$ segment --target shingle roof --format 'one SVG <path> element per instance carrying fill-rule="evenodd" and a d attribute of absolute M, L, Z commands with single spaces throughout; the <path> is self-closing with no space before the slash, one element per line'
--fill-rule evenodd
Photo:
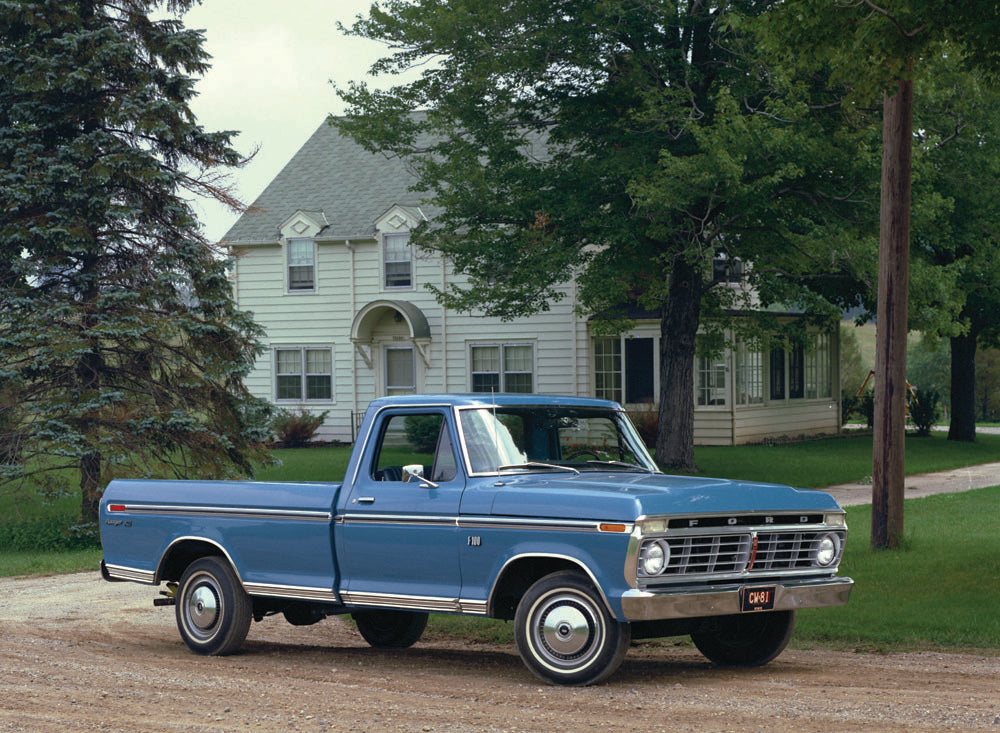
<path fill-rule="evenodd" d="M 225 235 L 221 242 L 228 244 L 277 241 L 281 224 L 297 210 L 322 212 L 329 223 L 320 236 L 355 238 L 373 235 L 375 219 L 395 204 L 412 207 L 420 205 L 421 196 L 407 189 L 416 179 L 400 158 L 370 153 L 324 120 L 319 127 Z"/>

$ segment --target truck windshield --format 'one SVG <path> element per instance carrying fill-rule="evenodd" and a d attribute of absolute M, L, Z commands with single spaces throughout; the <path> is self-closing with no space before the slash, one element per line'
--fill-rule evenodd
<path fill-rule="evenodd" d="M 465 445 L 473 473 L 498 473 L 502 471 L 533 471 L 563 467 L 577 471 L 632 470 L 646 472 L 657 471 L 656 467 L 627 417 L 622 412 L 603 408 L 550 406 L 504 406 L 460 410 L 460 421 Z"/>

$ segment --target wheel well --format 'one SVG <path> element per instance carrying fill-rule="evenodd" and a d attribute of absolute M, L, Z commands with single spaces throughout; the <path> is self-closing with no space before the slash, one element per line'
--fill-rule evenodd
<path fill-rule="evenodd" d="M 567 559 L 552 557 L 525 557 L 512 562 L 504 569 L 493 590 L 491 604 L 491 615 L 497 618 L 510 620 L 514 618 L 518 602 L 528 588 L 539 579 L 554 572 L 567 571 L 576 571 L 586 575 L 579 564 Z"/>
<path fill-rule="evenodd" d="M 191 539 L 178 542 L 170 547 L 161 560 L 156 579 L 163 581 L 178 581 L 186 568 L 194 561 L 207 556 L 217 556 L 230 562 L 219 547 L 207 541 Z"/>

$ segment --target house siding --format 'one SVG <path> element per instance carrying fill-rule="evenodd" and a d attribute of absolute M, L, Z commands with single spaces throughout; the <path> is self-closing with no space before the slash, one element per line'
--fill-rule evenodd
<path fill-rule="evenodd" d="M 435 217 L 436 211 L 411 192 L 412 174 L 400 158 L 371 154 L 324 122 L 221 241 L 236 255 L 233 277 L 235 300 L 265 329 L 265 348 L 245 382 L 252 394 L 287 408 L 329 413 L 316 438 L 347 441 L 353 437 L 355 416 L 385 392 L 385 347 L 413 346 L 416 389 L 424 393 L 471 391 L 471 346 L 479 344 L 532 344 L 532 391 L 595 396 L 594 337 L 589 320 L 576 314 L 576 284 L 565 285 L 564 296 L 549 311 L 508 322 L 479 315 L 445 311 L 426 288 L 427 283 L 442 288 L 465 283 L 438 253 L 412 251 L 413 288 L 384 288 L 382 235 L 402 234 Z M 728 357 L 729 402 L 724 406 L 695 407 L 694 435 L 697 444 L 728 444 L 758 441 L 773 436 L 837 431 L 840 406 L 836 398 L 733 407 L 732 357 Z M 331 394 L 330 400 L 276 400 L 275 347 L 330 348 L 332 355 Z M 287 290 L 286 240 L 314 241 L 314 291 Z M 660 323 L 650 319 L 639 321 L 625 338 L 651 339 L 654 367 L 643 372 L 641 394 L 659 398 Z M 649 367 L 647 344 L 636 344 L 642 366 Z M 626 406 L 650 410 L 650 404 Z M 839 384 L 834 361 L 833 385 Z M 830 341 L 836 354 L 836 332 Z"/>

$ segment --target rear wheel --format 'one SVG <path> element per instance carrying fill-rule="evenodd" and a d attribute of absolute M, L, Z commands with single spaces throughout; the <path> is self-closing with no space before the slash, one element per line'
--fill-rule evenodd
<path fill-rule="evenodd" d="M 175 607 L 176 620 L 181 637 L 189 648 L 196 653 L 206 655 L 224 655 L 236 651 L 246 638 L 252 618 L 252 601 L 241 585 L 236 575 L 227 562 L 217 557 L 204 557 L 190 564 L 181 577 Z"/>
<path fill-rule="evenodd" d="M 428 614 L 424 612 L 386 611 L 377 611 L 356 612 L 351 615 L 357 626 L 359 632 L 368 644 L 376 648 L 408 648 L 419 640 L 428 622 Z"/>
<path fill-rule="evenodd" d="M 708 619 L 700 631 L 691 635 L 692 641 L 702 654 L 716 664 L 731 666 L 761 666 L 770 662 L 782 652 L 792 637 L 795 624 L 795 611 L 774 611 L 764 613 L 723 616 Z"/>
<path fill-rule="evenodd" d="M 603 601 L 586 578 L 577 572 L 565 571 L 545 576 L 530 587 L 519 602 L 515 617 L 515 636 L 518 649 L 524 663 L 535 675 L 549 683 L 563 685 L 584 685 L 597 683 L 609 676 L 620 666 L 630 643 L 630 625 L 616 620 L 608 611 Z"/>

